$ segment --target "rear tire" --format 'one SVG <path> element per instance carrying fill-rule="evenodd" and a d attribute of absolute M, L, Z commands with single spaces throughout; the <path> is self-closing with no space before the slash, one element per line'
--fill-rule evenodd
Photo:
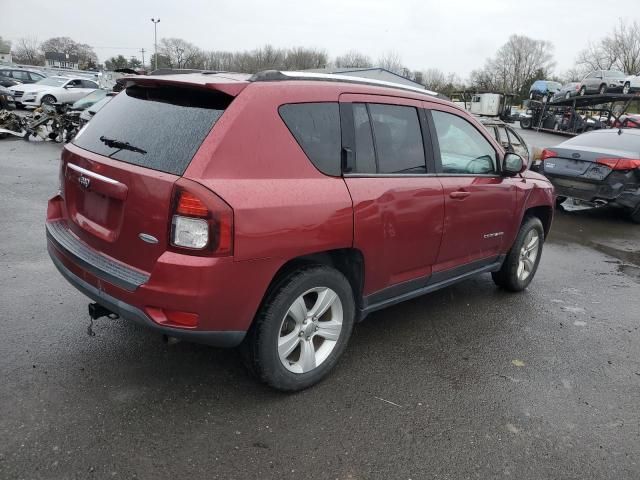
<path fill-rule="evenodd" d="M 565 95 L 565 99 L 568 100 L 571 98 L 571 94 L 572 93 L 568 92 Z"/>
<path fill-rule="evenodd" d="M 630 82 L 626 82 L 623 87 L 622 93 L 626 95 L 627 94 L 629 94 L 631 89 L 630 86 Z"/>
<path fill-rule="evenodd" d="M 536 217 L 527 217 L 523 222 L 515 241 L 504 262 L 500 270 L 492 273 L 492 278 L 497 285 L 509 291 L 518 292 L 526 289 L 533 279 L 537 270 L 541 258 L 544 239 L 544 229 L 541 221 Z"/>
<path fill-rule="evenodd" d="M 602 95 L 606 94 L 607 90 L 607 88 L 605 84 L 602 84 L 599 89 L 599 94 Z"/>
<path fill-rule="evenodd" d="M 587 87 L 583 86 L 580 88 L 579 95 L 581 96 L 585 96 L 586 94 L 586 88 Z"/>
<path fill-rule="evenodd" d="M 346 347 L 353 328 L 355 313 L 354 295 L 350 284 L 343 274 L 328 266 L 309 266 L 294 272 L 280 282 L 264 302 L 243 344 L 243 355 L 249 371 L 259 379 L 276 389 L 284 391 L 297 391 L 310 387 L 324 378 L 335 365 Z M 316 318 L 315 312 L 323 303 L 327 303 L 333 299 L 329 307 Z"/>

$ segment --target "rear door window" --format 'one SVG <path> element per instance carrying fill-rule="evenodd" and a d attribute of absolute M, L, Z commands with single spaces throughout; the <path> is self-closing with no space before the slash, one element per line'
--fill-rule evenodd
<path fill-rule="evenodd" d="M 339 106 L 337 102 L 287 104 L 279 107 L 280 116 L 304 152 L 317 169 L 328 175 L 339 176 L 341 172 L 340 160 L 341 142 L 341 136 Z"/>
<path fill-rule="evenodd" d="M 354 126 L 356 154 L 355 155 L 355 165 L 354 172 L 361 173 L 376 173 L 377 171 L 373 138 L 369 116 L 366 104 L 358 103 L 353 104 Z"/>
<path fill-rule="evenodd" d="M 417 109 L 415 107 L 380 104 L 368 104 L 373 128 L 374 139 L 378 162 L 378 173 L 426 173 L 426 168 L 423 141 Z"/>
<path fill-rule="evenodd" d="M 128 163 L 181 176 L 209 132 L 231 102 L 232 97 L 216 92 L 198 89 L 179 88 L 166 86 L 150 87 L 132 86 L 116 95 L 87 125 L 72 142 L 80 148 Z"/>

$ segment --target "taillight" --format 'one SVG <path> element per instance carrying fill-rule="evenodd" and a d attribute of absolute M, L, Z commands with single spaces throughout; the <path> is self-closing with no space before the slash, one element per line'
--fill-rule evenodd
<path fill-rule="evenodd" d="M 616 158 L 600 158 L 595 161 L 598 163 L 607 166 L 613 170 L 630 170 L 640 168 L 640 159 Z"/>
<path fill-rule="evenodd" d="M 556 157 L 558 156 L 557 152 L 554 151 L 549 149 L 544 149 L 541 154 L 541 161 L 543 161 L 547 159 L 548 158 Z"/>
<path fill-rule="evenodd" d="M 229 256 L 233 254 L 233 212 L 230 206 L 219 197 L 201 185 L 183 178 L 177 181 L 173 193 L 172 210 L 170 220 L 169 244 L 174 248 L 184 252 L 201 255 L 216 256 Z"/>

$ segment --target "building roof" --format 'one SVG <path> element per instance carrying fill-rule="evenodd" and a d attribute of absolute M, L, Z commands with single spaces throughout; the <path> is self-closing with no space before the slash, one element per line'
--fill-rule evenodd
<path fill-rule="evenodd" d="M 45 52 L 45 60 L 56 60 L 61 62 L 65 61 L 73 63 L 78 63 L 79 58 L 78 55 L 71 54 L 59 52 Z"/>

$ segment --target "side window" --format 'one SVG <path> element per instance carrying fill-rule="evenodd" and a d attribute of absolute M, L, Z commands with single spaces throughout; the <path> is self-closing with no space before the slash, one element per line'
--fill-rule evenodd
<path fill-rule="evenodd" d="M 24 71 L 13 70 L 12 74 L 13 78 L 14 78 L 21 81 L 29 81 L 29 79 L 28 72 Z"/>
<path fill-rule="evenodd" d="M 369 119 L 369 115 L 365 104 L 353 104 L 354 125 L 355 135 L 355 149 L 356 151 L 354 172 L 361 173 L 376 173 L 377 169 L 376 164 L 374 147 L 371 126 Z"/>
<path fill-rule="evenodd" d="M 378 162 L 378 173 L 426 173 L 424 150 L 417 109 L 413 107 L 392 105 L 370 104 L 369 109 L 371 117 Z"/>
<path fill-rule="evenodd" d="M 83 80 L 81 81 L 83 89 L 84 88 L 93 88 L 95 89 L 99 87 L 94 83 L 94 82 L 86 80 Z"/>
<path fill-rule="evenodd" d="M 439 111 L 432 111 L 433 118 L 436 130 L 440 153 L 443 173 L 464 174 L 491 174 L 497 172 L 497 165 L 496 153 L 492 146 L 473 125 L 459 116 Z"/>
<path fill-rule="evenodd" d="M 46 77 L 32 72 L 30 72 L 29 75 L 32 81 L 36 82 L 37 81 L 41 80 Z"/>
<path fill-rule="evenodd" d="M 340 158 L 341 140 L 340 120 L 338 103 L 325 102 L 323 103 L 311 103 L 287 104 L 279 107 L 280 116 L 298 143 L 312 163 L 322 172 L 328 175 L 339 176 L 341 172 Z"/>

